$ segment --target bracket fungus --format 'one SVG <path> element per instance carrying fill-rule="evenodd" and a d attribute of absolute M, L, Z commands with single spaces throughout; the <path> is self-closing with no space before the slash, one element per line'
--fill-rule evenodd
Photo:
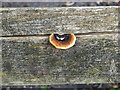
<path fill-rule="evenodd" d="M 49 40 L 51 44 L 55 47 L 59 49 L 67 49 L 71 47 L 75 44 L 76 38 L 74 34 L 52 34 L 49 36 Z"/>

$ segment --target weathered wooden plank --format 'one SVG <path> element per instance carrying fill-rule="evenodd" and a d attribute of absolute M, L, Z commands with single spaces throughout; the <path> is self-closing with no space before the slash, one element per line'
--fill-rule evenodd
<path fill-rule="evenodd" d="M 113 35 L 107 34 L 103 34 L 105 35 L 85 35 L 77 37 L 76 45 L 71 48 L 66 50 L 62 50 L 54 48 L 48 41 L 48 37 L 35 37 L 37 36 L 29 37 L 6 37 L 2 38 L 2 49 L 3 73 L 2 77 L 3 79 L 2 84 L 5 85 L 11 85 L 42 84 L 73 84 L 94 83 L 104 83 L 119 82 L 120 80 L 120 68 L 119 70 L 120 64 L 120 59 L 119 61 L 120 55 L 119 57 L 120 49 L 118 44 L 118 40 L 117 38 L 118 34 L 111 34 Z"/>
<path fill-rule="evenodd" d="M 75 33 L 92 32 L 117 31 L 118 29 L 118 8 L 120 7 L 114 6 L 116 7 L 111 6 L 109 7 L 65 7 L 41 8 L 2 8 L 0 12 L 2 13 L 2 26 L 3 30 L 2 34 L 3 36 L 12 35 L 23 35 L 40 34 L 48 34 L 57 32 L 58 33 Z"/>
<path fill-rule="evenodd" d="M 120 50 L 118 42 L 119 38 L 117 31 L 118 31 L 118 7 L 93 7 L 89 8 L 85 7 L 77 8 L 68 8 L 63 8 L 9 8 L 5 8 L 1 9 L 2 17 L 2 26 L 3 30 L 1 35 L 6 37 L 0 37 L 0 41 L 2 41 L 2 71 L 0 77 L 2 77 L 2 84 L 5 85 L 42 84 L 71 84 L 94 83 L 103 83 L 120 82 L 120 59 L 119 61 L 120 55 Z M 50 44 L 48 40 L 48 36 L 43 35 L 46 34 L 57 33 L 75 33 L 77 38 L 76 43 L 72 48 L 64 50 L 57 49 Z M 31 36 L 29 35 L 40 34 L 39 36 Z M 7 37 L 10 35 L 15 35 L 12 37 Z M 88 33 L 90 32 L 96 32 L 94 33 Z M 103 33 L 97 33 L 101 31 Z M 111 33 L 105 33 L 109 31 Z M 79 34 L 83 32 L 85 34 Z"/>

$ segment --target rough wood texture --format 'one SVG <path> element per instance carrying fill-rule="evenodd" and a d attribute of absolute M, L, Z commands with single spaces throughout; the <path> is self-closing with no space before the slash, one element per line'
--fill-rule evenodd
<path fill-rule="evenodd" d="M 6 9 L 4 8 L 1 12 L 3 13 L 2 17 L 3 27 L 3 35 L 7 37 L 1 38 L 2 42 L 2 55 L 3 71 L 1 75 L 3 79 L 2 85 L 13 85 L 34 84 L 71 84 L 94 83 L 103 83 L 120 82 L 120 59 L 119 61 L 120 55 L 120 50 L 118 42 L 118 33 L 111 33 L 116 31 L 117 31 L 118 23 L 118 14 L 117 7 L 104 7 L 90 8 L 84 7 L 86 8 L 26 8 Z M 92 33 L 88 35 L 76 35 L 77 39 L 76 43 L 72 48 L 65 50 L 56 49 L 50 44 L 48 40 L 48 36 L 41 36 L 11 37 L 6 36 L 13 35 L 19 35 L 42 34 L 48 34 L 56 32 L 63 33 L 68 33 L 72 32 L 76 33 L 85 32 L 83 33 L 94 32 L 102 32 L 112 31 L 109 33 Z"/>
<path fill-rule="evenodd" d="M 91 32 L 110 31 L 117 31 L 118 21 L 118 7 L 91 7 L 93 8 L 85 7 L 69 8 L 64 7 L 66 8 L 18 8 L 10 9 L 6 8 L 1 11 L 2 13 L 2 22 L 3 34 L 1 35 L 20 35 L 39 34 L 48 34 L 57 32 L 58 33 L 74 33 Z"/>

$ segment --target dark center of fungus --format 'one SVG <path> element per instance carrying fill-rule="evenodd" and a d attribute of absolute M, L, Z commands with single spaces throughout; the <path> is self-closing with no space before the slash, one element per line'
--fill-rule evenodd
<path fill-rule="evenodd" d="M 65 34 L 61 35 L 58 34 L 54 34 L 54 38 L 55 36 L 56 40 L 61 41 L 67 41 L 69 39 L 69 35 Z"/>

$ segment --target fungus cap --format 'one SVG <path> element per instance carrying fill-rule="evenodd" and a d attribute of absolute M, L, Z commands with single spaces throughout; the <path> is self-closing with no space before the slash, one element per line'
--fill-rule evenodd
<path fill-rule="evenodd" d="M 52 34 L 49 36 L 49 40 L 51 44 L 55 47 L 59 49 L 67 49 L 71 47 L 75 44 L 76 38 L 74 34 L 61 34 L 63 35 L 56 34 Z"/>

